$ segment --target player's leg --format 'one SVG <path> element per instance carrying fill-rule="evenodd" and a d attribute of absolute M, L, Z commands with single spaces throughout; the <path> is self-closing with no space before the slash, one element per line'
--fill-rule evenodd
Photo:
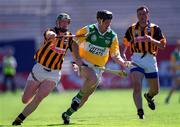
<path fill-rule="evenodd" d="M 22 98 L 22 102 L 25 104 L 28 104 L 26 103 L 30 102 L 31 98 L 32 99 L 40 85 L 40 82 L 31 80 L 28 80 L 26 84 Z"/>
<path fill-rule="evenodd" d="M 94 92 L 97 86 L 98 79 L 95 72 L 92 68 L 85 68 L 81 71 L 81 75 L 83 75 L 85 79 L 84 85 L 83 86 L 76 96 L 72 99 L 72 102 L 70 108 L 68 108 L 68 110 L 62 114 L 62 117 L 64 121 L 64 124 L 69 124 L 70 120 L 69 121 L 69 116 L 70 116 L 79 109 L 79 107 L 83 106 L 83 105 L 87 100 L 90 95 Z"/>
<path fill-rule="evenodd" d="M 48 96 L 50 92 L 54 89 L 56 84 L 55 83 L 54 81 L 46 80 L 44 80 L 41 84 L 36 94 L 33 99 L 26 107 L 23 111 L 22 113 L 26 116 L 27 116 L 33 112 L 37 107 L 42 100 L 47 96 Z"/>
<path fill-rule="evenodd" d="M 21 124 L 26 117 L 30 115 L 34 110 L 35 112 L 35 110 L 43 99 L 47 96 L 48 96 L 50 92 L 54 89 L 55 85 L 55 82 L 54 81 L 44 80 L 39 87 L 39 88 L 34 96 L 34 97 L 31 102 L 28 103 L 22 112 L 23 113 L 20 113 L 16 119 L 12 124 L 13 125 L 21 125 Z"/>
<path fill-rule="evenodd" d="M 34 77 L 33 79 L 31 72 L 28 77 L 24 91 L 22 98 L 22 102 L 25 104 L 26 104 L 31 101 L 37 90 L 39 88 L 40 82 L 36 80 L 34 80 Z M 18 116 L 12 124 L 13 125 L 21 125 L 22 121 L 26 118 L 25 117 L 22 113 L 18 115 Z"/>
<path fill-rule="evenodd" d="M 155 110 L 155 104 L 153 98 L 154 96 L 158 94 L 160 86 L 158 72 L 157 62 L 156 57 L 150 54 L 147 54 L 144 59 L 145 73 L 145 78 L 146 78 L 149 85 L 149 89 L 148 93 L 145 93 L 144 96 L 148 103 L 148 105 L 151 110 Z"/>
<path fill-rule="evenodd" d="M 177 85 L 175 84 L 173 84 L 172 87 L 171 87 L 167 97 L 166 96 L 165 103 L 168 104 L 173 93 L 177 88 Z"/>
<path fill-rule="evenodd" d="M 180 77 L 177 77 L 176 84 L 177 84 L 177 88 L 175 89 L 179 89 L 180 87 Z M 180 95 L 179 98 L 178 102 L 180 103 Z"/>
<path fill-rule="evenodd" d="M 11 91 L 12 92 L 16 92 L 17 88 L 16 89 L 15 76 L 13 75 L 10 76 L 11 88 L 10 87 Z"/>
<path fill-rule="evenodd" d="M 159 83 L 159 77 L 155 77 L 157 78 L 147 78 L 148 83 L 150 87 L 148 93 L 145 93 L 144 96 L 146 99 L 148 103 L 149 108 L 153 110 L 155 110 L 155 104 L 153 98 L 153 97 L 159 93 L 160 84 Z"/>
<path fill-rule="evenodd" d="M 4 88 L 4 92 L 6 92 L 8 89 L 8 76 L 4 74 L 3 81 Z"/>
<path fill-rule="evenodd" d="M 62 114 L 62 118 L 64 122 L 64 124 L 69 124 L 70 122 L 70 116 L 82 107 L 88 99 L 90 95 L 94 92 L 97 86 L 98 85 L 90 85 L 95 87 L 89 87 L 89 91 L 90 92 L 84 93 L 80 90 L 76 96 L 72 99 L 71 105 L 67 110 L 67 111 Z M 83 86 L 86 87 L 88 86 Z"/>
<path fill-rule="evenodd" d="M 165 103 L 169 103 L 171 97 L 174 91 L 179 88 L 180 84 L 179 86 L 180 82 L 180 79 L 173 78 L 174 80 L 172 87 L 171 87 L 167 97 L 166 96 Z"/>
<path fill-rule="evenodd" d="M 137 110 L 137 114 L 141 120 L 142 118 L 143 120 L 144 110 L 143 112 L 142 102 L 142 98 L 141 94 L 142 90 L 142 82 L 144 75 L 143 73 L 137 71 L 133 71 L 132 73 L 131 71 L 131 77 L 133 88 L 133 96 L 134 102 Z"/>
<path fill-rule="evenodd" d="M 98 83 L 97 83 L 93 85 L 92 85 L 88 92 L 84 94 L 84 95 L 81 100 L 81 102 L 78 108 L 78 109 L 81 108 L 88 99 L 91 94 L 95 91 L 98 85 Z"/>

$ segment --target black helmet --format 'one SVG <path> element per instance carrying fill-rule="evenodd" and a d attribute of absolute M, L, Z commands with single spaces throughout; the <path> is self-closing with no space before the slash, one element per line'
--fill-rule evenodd
<path fill-rule="evenodd" d="M 97 14 L 97 19 L 100 18 L 98 19 L 103 19 L 103 21 L 108 19 L 112 19 L 113 18 L 112 14 L 113 13 L 107 10 L 101 10 L 103 11 L 98 11 Z"/>
<path fill-rule="evenodd" d="M 66 13 L 61 13 L 57 16 L 56 21 L 56 27 L 58 31 L 66 32 L 68 29 L 61 28 L 59 25 L 59 21 L 64 19 L 68 19 L 69 21 L 69 25 L 71 21 L 70 15 L 69 15 Z"/>
<path fill-rule="evenodd" d="M 66 13 L 61 13 L 57 16 L 56 21 L 56 22 L 63 19 L 68 19 L 69 20 L 69 24 L 71 20 L 70 15 L 69 15 Z"/>

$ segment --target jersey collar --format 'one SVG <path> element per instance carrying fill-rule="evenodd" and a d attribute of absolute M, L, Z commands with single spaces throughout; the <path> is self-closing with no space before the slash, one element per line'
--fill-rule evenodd
<path fill-rule="evenodd" d="M 102 33 L 99 31 L 98 23 L 96 23 L 95 26 L 97 29 L 100 35 L 104 35 L 108 32 L 110 32 L 111 28 L 109 26 L 106 32 Z"/>

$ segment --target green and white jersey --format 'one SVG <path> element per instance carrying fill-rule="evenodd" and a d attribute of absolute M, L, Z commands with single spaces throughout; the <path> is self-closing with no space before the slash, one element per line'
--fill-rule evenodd
<path fill-rule="evenodd" d="M 117 35 L 110 27 L 105 33 L 102 34 L 99 30 L 97 24 L 90 24 L 92 25 L 88 25 L 82 28 L 77 31 L 76 35 L 87 35 L 86 37 L 80 38 L 78 39 L 79 47 L 79 52 L 81 57 L 87 61 L 95 65 L 102 66 L 104 66 L 108 60 L 110 52 L 111 56 L 119 54 L 119 45 Z"/>

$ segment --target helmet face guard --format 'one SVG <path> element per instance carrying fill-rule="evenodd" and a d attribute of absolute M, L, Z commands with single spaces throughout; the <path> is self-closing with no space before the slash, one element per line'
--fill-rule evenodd
<path fill-rule="evenodd" d="M 66 13 L 61 13 L 57 16 L 56 21 L 56 26 L 58 29 L 59 30 L 63 32 L 67 31 L 67 29 L 62 28 L 59 26 L 59 22 L 64 19 L 70 20 L 69 21 L 69 25 L 71 21 L 70 15 L 69 15 Z"/>
<path fill-rule="evenodd" d="M 103 11 L 98 11 L 97 14 L 97 19 L 102 19 L 103 21 L 107 20 L 111 20 L 113 18 L 112 13 L 112 12 L 105 10 L 101 10 Z"/>

